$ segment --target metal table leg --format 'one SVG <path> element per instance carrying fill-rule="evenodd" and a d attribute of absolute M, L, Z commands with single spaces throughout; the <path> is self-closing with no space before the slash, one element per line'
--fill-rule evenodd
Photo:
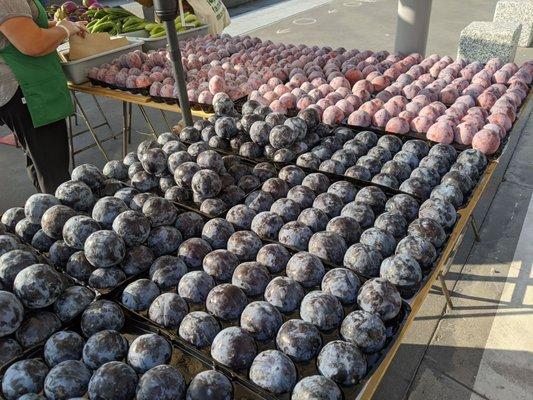
<path fill-rule="evenodd" d="M 75 166 L 74 153 L 73 134 L 74 135 L 72 127 L 72 116 L 68 116 L 66 120 L 67 123 L 67 127 L 69 142 L 70 163 L 72 170 Z"/>
<path fill-rule="evenodd" d="M 158 136 L 154 127 L 146 112 L 146 111 L 143 106 L 140 105 L 138 106 L 140 110 L 142 115 L 145 120 L 151 131 L 152 136 L 153 135 L 156 140 Z"/>
<path fill-rule="evenodd" d="M 107 125 L 110 130 L 111 130 L 111 127 L 106 115 L 105 114 L 96 96 L 94 95 L 92 95 L 93 98 L 96 104 L 98 109 L 104 120 L 105 121 L 103 125 Z"/>
<path fill-rule="evenodd" d="M 122 152 L 123 158 L 126 156 L 128 149 L 128 106 L 127 102 L 122 102 L 123 125 L 122 136 Z"/>
<path fill-rule="evenodd" d="M 127 111 L 128 119 L 127 117 L 128 125 L 128 143 L 131 144 L 132 128 L 132 103 L 128 103 Z"/>
<path fill-rule="evenodd" d="M 172 128 L 171 129 L 171 125 L 168 120 L 164 111 L 162 110 L 160 110 L 161 113 L 166 124 L 168 131 L 169 132 L 171 132 Z"/>
<path fill-rule="evenodd" d="M 100 141 L 95 132 L 86 114 L 77 97 L 75 93 L 73 91 L 73 96 L 75 104 L 77 105 L 80 111 L 80 113 L 91 134 L 96 145 L 99 149 L 103 155 L 106 161 L 110 160 L 107 154 L 103 148 Z"/>

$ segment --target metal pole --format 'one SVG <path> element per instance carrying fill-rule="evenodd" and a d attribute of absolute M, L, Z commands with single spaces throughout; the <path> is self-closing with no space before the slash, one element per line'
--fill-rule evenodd
<path fill-rule="evenodd" d="M 395 41 L 395 51 L 403 54 L 407 54 L 416 52 L 425 55 L 428 34 L 430 17 L 432 4 L 432 0 L 398 0 L 398 6 L 397 23 Z"/>
<path fill-rule="evenodd" d="M 179 104 L 182 114 L 184 122 L 186 126 L 193 126 L 193 121 L 189 102 L 186 88 L 186 84 L 183 67 L 181 60 L 181 51 L 179 47 L 179 42 L 176 29 L 173 20 L 169 21 L 164 21 L 167 35 L 170 58 L 173 66 L 175 78 L 178 89 L 178 94 Z"/>

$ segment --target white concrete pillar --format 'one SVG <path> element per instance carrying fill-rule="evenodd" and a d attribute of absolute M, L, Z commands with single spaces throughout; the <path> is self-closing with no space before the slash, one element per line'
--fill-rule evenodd
<path fill-rule="evenodd" d="M 432 4 L 432 0 L 398 0 L 398 11 L 396 32 L 395 39 L 395 51 L 406 54 L 417 52 L 424 55 L 426 48 L 431 10 Z"/>

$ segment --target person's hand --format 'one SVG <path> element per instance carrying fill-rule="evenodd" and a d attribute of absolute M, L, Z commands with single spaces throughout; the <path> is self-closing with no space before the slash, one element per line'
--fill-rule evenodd
<path fill-rule="evenodd" d="M 67 34 L 68 38 L 75 34 L 77 34 L 80 32 L 80 28 L 74 23 L 68 20 L 65 19 L 58 22 L 57 21 L 56 27 L 57 27 L 64 30 Z"/>
<path fill-rule="evenodd" d="M 88 31 L 86 27 L 87 23 L 87 21 L 78 21 L 74 24 L 81 30 L 76 34 L 82 37 L 86 37 L 85 36 Z"/>

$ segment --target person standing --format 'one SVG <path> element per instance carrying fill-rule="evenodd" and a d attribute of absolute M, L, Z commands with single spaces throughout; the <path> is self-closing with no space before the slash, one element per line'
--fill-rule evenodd
<path fill-rule="evenodd" d="M 67 20 L 58 22 L 48 21 L 46 12 L 39 0 L 0 0 L 0 123 L 7 125 L 15 134 L 26 155 L 27 172 L 38 192 L 53 194 L 58 185 L 69 179 L 69 155 L 68 134 L 65 118 L 74 113 L 74 107 L 56 50 L 57 46 L 72 35 L 77 34 L 84 35 L 85 29 L 83 23 L 73 23 Z"/>

